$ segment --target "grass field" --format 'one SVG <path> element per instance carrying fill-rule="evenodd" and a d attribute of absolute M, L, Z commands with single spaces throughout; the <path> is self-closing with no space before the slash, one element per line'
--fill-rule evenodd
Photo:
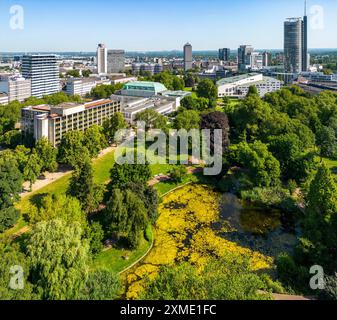
<path fill-rule="evenodd" d="M 121 250 L 116 248 L 112 248 L 101 253 L 96 257 L 93 263 L 92 268 L 96 270 L 99 269 L 103 269 L 111 271 L 115 273 L 119 273 L 124 270 L 130 266 L 146 254 L 150 247 L 152 243 L 153 239 L 152 227 L 150 225 L 146 232 L 149 240 L 142 239 L 138 249 L 134 251 L 125 250 Z"/>

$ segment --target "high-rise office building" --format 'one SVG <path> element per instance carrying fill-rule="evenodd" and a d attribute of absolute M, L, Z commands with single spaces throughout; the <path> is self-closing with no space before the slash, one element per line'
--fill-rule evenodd
<path fill-rule="evenodd" d="M 228 48 L 223 48 L 219 49 L 219 60 L 223 61 L 228 62 L 230 57 L 230 49 Z"/>
<path fill-rule="evenodd" d="M 266 52 L 266 51 L 262 53 L 263 63 L 263 67 L 267 67 L 271 65 L 272 59 L 272 54 L 270 52 Z"/>
<path fill-rule="evenodd" d="M 108 73 L 119 73 L 124 71 L 125 67 L 125 51 L 123 50 L 108 50 L 107 57 L 107 69 Z"/>
<path fill-rule="evenodd" d="M 108 51 L 105 45 L 103 44 L 99 44 L 97 50 L 97 73 L 100 74 L 107 74 L 108 72 L 108 63 L 107 61 Z"/>
<path fill-rule="evenodd" d="M 285 21 L 284 26 L 284 59 L 285 71 L 291 73 L 296 73 L 305 72 L 309 69 L 308 48 L 308 22 L 306 12 L 306 3 L 305 5 L 305 13 L 304 18 L 290 18 Z"/>
<path fill-rule="evenodd" d="M 25 55 L 22 59 L 22 74 L 25 79 L 31 79 L 31 95 L 38 98 L 42 98 L 44 95 L 48 95 L 56 93 L 60 91 L 59 73 L 59 69 L 55 55 Z"/>
<path fill-rule="evenodd" d="M 193 67 L 193 58 L 192 45 L 188 43 L 184 45 L 184 70 L 187 71 L 192 69 Z"/>
<path fill-rule="evenodd" d="M 251 62 L 251 58 L 250 55 L 254 52 L 254 48 L 250 45 L 241 45 L 238 50 L 238 67 L 240 71 L 244 71 L 247 70 L 247 65 L 249 69 L 249 67 Z"/>

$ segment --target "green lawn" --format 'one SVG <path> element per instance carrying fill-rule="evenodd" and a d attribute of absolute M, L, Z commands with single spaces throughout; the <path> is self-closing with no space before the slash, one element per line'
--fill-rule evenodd
<path fill-rule="evenodd" d="M 192 91 L 192 87 L 185 87 L 184 90 L 185 91 L 191 92 L 192 93 L 192 97 L 197 98 L 197 96 L 196 92 Z"/>
<path fill-rule="evenodd" d="M 143 256 L 149 249 L 152 243 L 153 238 L 152 229 L 150 225 L 146 232 L 149 242 L 143 238 L 142 239 L 138 249 L 134 251 L 125 250 L 121 250 L 116 248 L 112 248 L 101 253 L 97 256 L 93 263 L 92 268 L 96 270 L 99 269 L 103 269 L 111 271 L 115 273 L 118 273 L 124 270 L 130 266 Z"/>

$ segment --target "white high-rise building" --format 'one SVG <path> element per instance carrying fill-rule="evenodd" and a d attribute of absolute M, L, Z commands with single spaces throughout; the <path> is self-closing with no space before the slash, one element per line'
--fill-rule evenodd
<path fill-rule="evenodd" d="M 192 45 L 190 43 L 186 43 L 184 47 L 184 70 L 187 71 L 192 69 L 193 67 L 193 58 Z"/>
<path fill-rule="evenodd" d="M 52 94 L 56 93 L 60 91 L 59 69 L 55 55 L 25 55 L 22 59 L 22 74 L 25 79 L 31 79 L 31 95 L 38 98 L 42 98 L 43 96 Z"/>
<path fill-rule="evenodd" d="M 97 73 L 100 74 L 107 74 L 108 72 L 108 51 L 105 45 L 103 44 L 99 44 L 97 50 Z"/>

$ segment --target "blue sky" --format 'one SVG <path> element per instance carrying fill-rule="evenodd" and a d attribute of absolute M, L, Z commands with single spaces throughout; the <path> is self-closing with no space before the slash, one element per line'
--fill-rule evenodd
<path fill-rule="evenodd" d="M 283 22 L 285 18 L 303 16 L 303 0 L 113 0 L 0 0 L 0 52 L 27 51 L 94 51 L 98 42 L 103 42 L 110 48 L 121 48 L 131 51 L 145 51 L 181 49 L 185 42 L 191 42 L 195 50 L 212 50 L 222 47 L 236 48 L 241 44 L 250 44 L 259 49 L 283 48 Z M 310 30 L 309 48 L 337 48 L 337 0 L 308 0 L 309 12 L 312 5 L 320 5 L 324 10 L 324 28 Z M 24 10 L 24 30 L 14 30 L 10 29 L 10 9 L 11 5 L 21 5 Z M 315 23 L 315 16 L 309 18 Z"/>

